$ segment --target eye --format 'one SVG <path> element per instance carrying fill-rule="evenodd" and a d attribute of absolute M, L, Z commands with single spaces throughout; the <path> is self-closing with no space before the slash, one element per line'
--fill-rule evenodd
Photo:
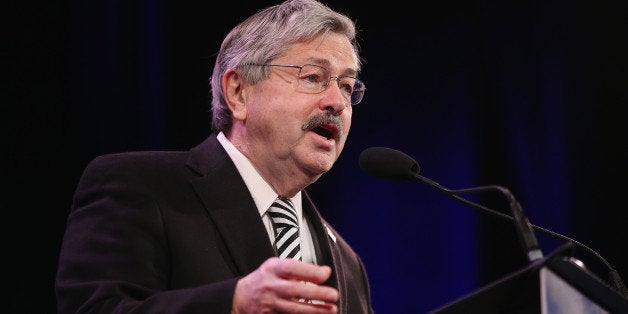
<path fill-rule="evenodd" d="M 320 75 L 315 73 L 309 73 L 311 74 L 303 75 L 300 78 L 300 79 L 309 83 L 320 83 L 322 80 Z"/>
<path fill-rule="evenodd" d="M 338 84 L 340 89 L 349 95 L 353 93 L 354 89 L 355 81 L 356 80 L 350 77 L 339 77 L 338 80 Z"/>
<path fill-rule="evenodd" d="M 309 67 L 304 67 L 301 72 L 301 74 L 299 78 L 300 80 L 309 83 L 320 83 L 325 82 L 325 79 L 324 72 L 315 68 Z"/>
<path fill-rule="evenodd" d="M 302 66 L 300 71 L 299 78 L 298 78 L 302 86 L 307 86 L 307 88 L 311 88 L 314 92 L 318 92 L 326 87 L 329 83 L 329 79 L 330 75 L 328 71 L 324 68 L 316 65 L 311 65 L 307 64 Z"/>

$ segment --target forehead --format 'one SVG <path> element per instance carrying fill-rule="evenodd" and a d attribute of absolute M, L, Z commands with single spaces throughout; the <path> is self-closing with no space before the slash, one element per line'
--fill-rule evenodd
<path fill-rule="evenodd" d="M 320 65 L 330 69 L 332 72 L 353 73 L 357 73 L 358 67 L 357 55 L 347 37 L 341 34 L 330 32 L 331 33 L 318 35 L 311 40 L 292 44 L 283 56 L 275 60 L 285 62 L 297 65 L 310 64 Z"/>

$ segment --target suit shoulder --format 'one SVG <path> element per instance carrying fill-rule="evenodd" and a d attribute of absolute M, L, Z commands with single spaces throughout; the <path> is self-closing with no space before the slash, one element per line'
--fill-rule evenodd
<path fill-rule="evenodd" d="M 152 166 L 158 166 L 171 163 L 178 163 L 186 160 L 189 152 L 185 151 L 136 151 L 132 152 L 127 152 L 106 154 L 95 157 L 88 165 L 88 167 L 107 167 Z"/>
<path fill-rule="evenodd" d="M 185 151 L 137 151 L 133 152 L 112 153 L 99 156 L 90 161 L 84 170 L 83 175 L 96 175 L 100 177 L 105 177 L 112 174 L 141 175 L 149 176 L 154 173 L 164 174 L 164 173 L 180 171 L 185 168 L 185 164 L 188 157 L 189 152 Z"/>

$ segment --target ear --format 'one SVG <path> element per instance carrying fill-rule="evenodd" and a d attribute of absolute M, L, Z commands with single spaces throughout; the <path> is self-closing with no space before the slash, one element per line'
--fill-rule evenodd
<path fill-rule="evenodd" d="M 232 113 L 233 118 L 239 120 L 245 120 L 247 114 L 245 88 L 246 82 L 242 76 L 234 69 L 229 69 L 223 76 L 222 83 L 222 87 L 226 102 Z"/>

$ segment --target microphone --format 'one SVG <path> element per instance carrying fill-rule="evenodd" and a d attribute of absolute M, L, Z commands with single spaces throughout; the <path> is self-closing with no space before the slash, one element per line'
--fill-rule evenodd
<path fill-rule="evenodd" d="M 475 203 L 459 197 L 458 194 L 476 192 L 481 192 L 491 190 L 497 190 L 503 193 L 508 199 L 511 210 L 513 214 L 518 236 L 527 256 L 530 261 L 534 261 L 543 257 L 540 247 L 531 226 L 520 205 L 509 190 L 503 187 L 494 185 L 458 190 L 453 190 L 442 187 L 441 185 L 429 179 L 419 175 L 419 165 L 414 159 L 402 152 L 392 149 L 384 147 L 371 147 L 363 151 L 360 156 L 359 163 L 361 169 L 366 173 L 376 177 L 396 181 L 404 181 L 413 179 L 417 179 L 459 200 L 464 200 L 464 203 L 475 207 Z"/>
<path fill-rule="evenodd" d="M 535 229 L 549 235 L 578 245 L 598 258 L 610 271 L 610 277 L 616 288 L 622 295 L 627 296 L 628 292 L 616 270 L 597 252 L 585 245 L 573 239 L 530 223 L 519 203 L 507 188 L 497 185 L 492 185 L 458 189 L 449 189 L 428 178 L 419 175 L 419 165 L 413 158 L 402 152 L 394 149 L 383 147 L 371 147 L 364 150 L 359 157 L 359 166 L 362 171 L 372 176 L 383 179 L 395 181 L 407 181 L 416 179 L 450 196 L 464 204 L 483 210 L 498 217 L 514 221 L 519 239 L 530 262 L 540 259 L 543 255 L 533 231 Z M 459 194 L 492 191 L 499 190 L 507 198 L 513 216 L 507 215 L 459 196 Z"/>
<path fill-rule="evenodd" d="M 362 171 L 373 176 L 387 180 L 400 181 L 404 181 L 414 179 L 419 172 L 419 165 L 414 159 L 404 153 L 390 148 L 382 147 L 371 147 L 366 149 L 360 154 L 359 161 L 359 165 Z"/>

